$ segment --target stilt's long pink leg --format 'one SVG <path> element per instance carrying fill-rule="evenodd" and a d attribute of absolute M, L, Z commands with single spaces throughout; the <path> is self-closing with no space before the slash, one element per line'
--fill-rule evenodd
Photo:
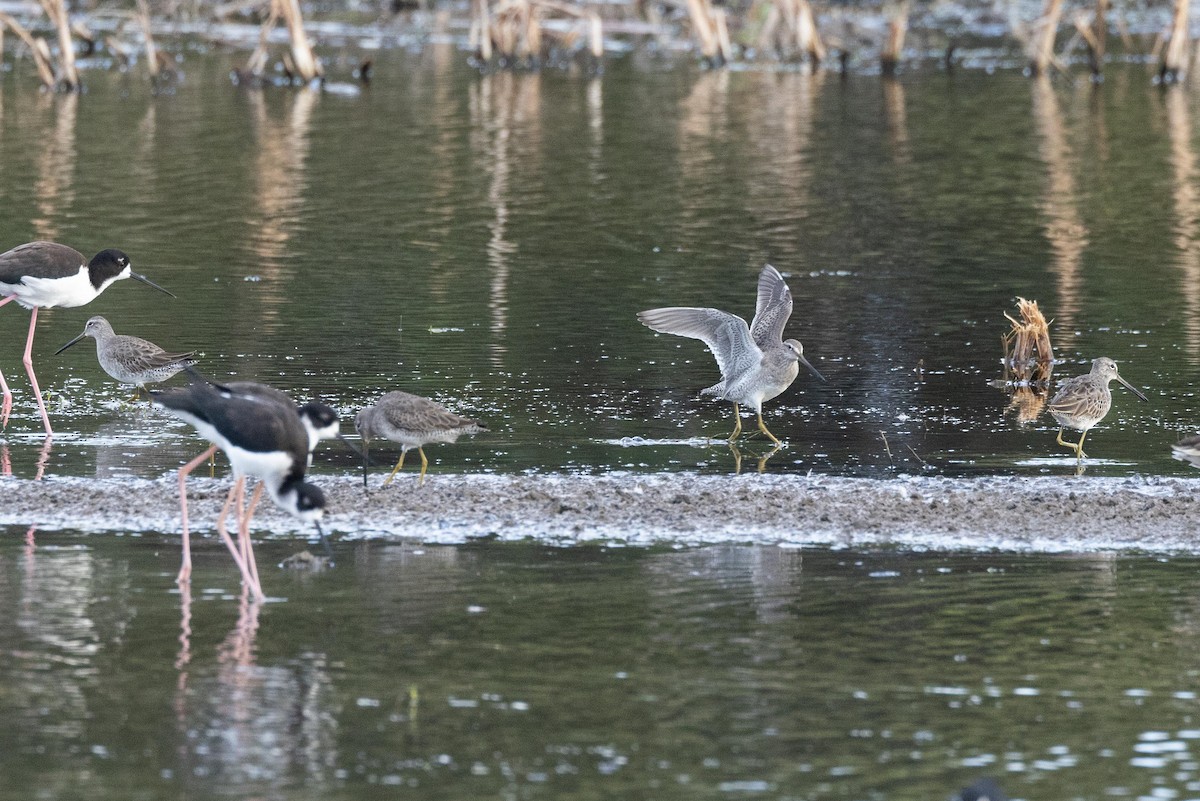
<path fill-rule="evenodd" d="M 32 358 L 32 345 L 34 337 L 38 309 L 35 305 L 31 311 L 31 319 L 23 361 L 34 392 L 47 436 L 52 436 L 53 433 L 39 386 L 33 369 Z"/>
<path fill-rule="evenodd" d="M 239 534 L 242 539 L 244 549 L 243 555 L 257 584 L 261 585 L 248 529 L 250 520 L 260 500 L 263 488 L 263 483 L 259 481 L 253 493 L 248 507 L 239 523 Z"/>
<path fill-rule="evenodd" d="M 243 496 L 245 477 L 239 476 L 229 493 L 217 523 L 217 529 L 219 534 L 229 550 L 242 575 L 244 581 L 254 596 L 256 601 L 263 602 L 265 598 L 260 586 L 251 573 L 239 550 L 238 544 L 233 541 L 226 528 L 225 521 L 230 507 L 235 497 L 239 498 L 239 518 L 240 514 L 241 499 Z"/>
<path fill-rule="evenodd" d="M 3 398 L 2 403 L 0 403 L 0 428 L 6 428 L 12 408 L 12 393 L 7 383 L 4 378 L 2 371 L 0 371 L 0 390 L 2 390 Z M 10 295 L 0 301 L 0 307 L 16 299 L 16 295 Z"/>
<path fill-rule="evenodd" d="M 177 584 L 182 584 L 190 580 L 191 569 L 190 542 L 185 481 L 188 474 L 216 452 L 218 446 L 214 445 L 199 456 L 180 468 L 178 478 L 179 490 L 182 518 L 182 548 L 183 554 L 181 567 L 177 579 Z"/>

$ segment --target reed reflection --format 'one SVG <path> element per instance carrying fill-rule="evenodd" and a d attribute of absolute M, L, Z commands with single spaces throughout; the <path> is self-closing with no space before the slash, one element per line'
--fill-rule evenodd
<path fill-rule="evenodd" d="M 1045 234 L 1053 254 L 1053 269 L 1056 280 L 1057 300 L 1055 316 L 1063 330 L 1073 327 L 1080 308 L 1080 296 L 1082 289 L 1082 255 L 1089 243 L 1087 230 L 1078 207 L 1078 188 L 1074 173 L 1075 165 L 1068 139 L 1065 119 L 1057 96 L 1049 77 L 1043 74 L 1031 81 L 1033 114 L 1039 135 L 1038 151 L 1047 173 L 1041 209 L 1045 222 Z"/>
<path fill-rule="evenodd" d="M 907 123 L 905 95 L 903 84 L 894 77 L 884 77 L 882 82 L 884 114 L 887 127 L 890 151 L 894 162 L 897 166 L 910 166 L 913 159 Z M 911 182 L 906 181 L 901 184 L 906 188 L 911 186 Z"/>
<path fill-rule="evenodd" d="M 1184 313 L 1185 349 L 1194 364 L 1200 354 L 1200 195 L 1197 191 L 1197 159 L 1192 143 L 1193 134 L 1188 105 L 1190 99 L 1180 85 L 1166 86 L 1162 94 L 1169 145 L 1173 209 L 1173 237 L 1180 276 L 1180 288 Z"/>
<path fill-rule="evenodd" d="M 491 274 L 489 285 L 489 352 L 492 365 L 503 368 L 509 320 L 509 290 L 511 263 L 519 247 L 509 239 L 511 184 L 515 163 L 525 151 L 539 152 L 541 140 L 541 77 L 537 75 L 519 75 L 509 71 L 486 74 L 471 88 L 470 101 L 473 149 L 488 175 L 487 202 L 493 214 L 488 224 L 489 237 L 485 247 Z M 518 137 L 523 145 L 519 149 L 516 144 Z"/>
<path fill-rule="evenodd" d="M 53 124 L 47 126 L 48 134 L 40 139 L 41 145 L 35 159 L 37 177 L 35 181 L 34 200 L 38 214 L 31 220 L 36 239 L 56 241 L 60 238 L 62 219 L 75 200 L 76 191 L 74 177 L 77 160 L 76 129 L 79 94 L 73 92 L 62 94 L 41 94 L 37 99 L 39 115 L 54 114 Z"/>
<path fill-rule="evenodd" d="M 272 329 L 279 325 L 280 310 L 291 275 L 289 264 L 289 242 L 301 225 L 307 179 L 306 165 L 310 150 L 310 134 L 313 110 L 320 96 L 319 90 L 303 89 L 286 95 L 285 102 L 291 105 L 282 119 L 273 119 L 267 109 L 264 93 L 258 90 L 249 90 L 244 93 L 250 108 L 256 147 L 254 178 L 254 198 L 258 214 L 250 220 L 248 247 L 256 259 L 254 271 L 262 276 L 266 285 L 261 292 L 241 294 L 254 305 L 253 313 L 246 316 L 258 328 Z M 230 319 L 238 319 L 241 315 L 233 314 Z"/>

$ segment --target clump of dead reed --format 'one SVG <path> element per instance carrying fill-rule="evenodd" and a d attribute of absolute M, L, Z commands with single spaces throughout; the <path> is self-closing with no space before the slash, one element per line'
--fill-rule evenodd
<path fill-rule="evenodd" d="M 0 12 L 0 31 L 11 30 L 28 48 L 43 86 L 52 91 L 73 91 L 81 87 L 76 67 L 71 25 L 64 0 L 39 0 L 41 6 L 57 33 L 59 48 L 57 64 L 45 39 L 34 35 L 9 14 Z"/>
<path fill-rule="evenodd" d="M 693 34 L 699 44 L 702 57 L 709 66 L 721 66 L 729 62 L 733 57 L 732 44 L 729 34 L 727 13 L 723 7 L 716 6 L 709 0 L 687 0 L 686 6 Z"/>
<path fill-rule="evenodd" d="M 551 60 L 552 52 L 570 53 L 587 52 L 597 66 L 602 61 L 604 51 L 602 22 L 599 13 L 557 0 L 500 0 L 493 5 L 489 0 L 474 0 L 469 38 L 471 48 L 481 65 L 492 65 L 495 61 L 504 66 L 519 66 L 535 68 Z"/>
<path fill-rule="evenodd" d="M 1036 419 L 1045 405 L 1050 386 L 1054 360 L 1049 331 L 1049 324 L 1035 301 L 1017 298 L 1017 319 L 1006 312 L 1005 317 L 1011 322 L 1011 328 L 1002 338 L 1004 378 L 998 385 L 1013 392 L 1008 409 L 1014 412 L 1019 422 L 1026 423 Z"/>
<path fill-rule="evenodd" d="M 764 52 L 773 52 L 783 61 L 796 61 L 807 58 L 815 69 L 826 57 L 826 48 L 818 31 L 812 6 L 807 0 L 768 0 L 764 24 L 757 35 L 757 49 Z"/>
<path fill-rule="evenodd" d="M 288 82 L 298 82 L 305 85 L 323 77 L 323 69 L 313 50 L 304 27 L 303 17 L 297 0 L 271 0 L 268 15 L 260 30 L 258 44 L 248 60 L 245 72 L 255 79 L 260 79 L 265 71 L 268 59 L 268 38 L 275 26 L 282 20 L 289 33 L 289 52 L 283 54 L 281 59 Z"/>

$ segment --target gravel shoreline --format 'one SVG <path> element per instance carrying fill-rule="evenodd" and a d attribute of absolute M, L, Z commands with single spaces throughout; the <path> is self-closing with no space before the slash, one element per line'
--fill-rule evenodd
<path fill-rule="evenodd" d="M 1100 478 L 1032 477 L 855 479 L 818 476 L 701 476 L 685 474 L 617 474 L 590 476 L 548 475 L 434 475 L 420 487 L 409 477 L 385 488 L 374 478 L 368 494 L 353 477 L 314 477 L 330 500 L 325 529 L 336 538 L 379 538 L 451 544 L 482 537 L 510 540 L 531 539 L 557 545 L 597 542 L 642 546 L 753 543 L 781 545 L 892 546 L 915 549 L 997 549 L 1048 552 L 1139 550 L 1200 553 L 1196 516 L 1200 479 L 1153 477 Z M 42 481 L 0 479 L 0 525 L 88 531 L 179 532 L 180 525 L 175 476 L 173 472 L 157 480 L 53 478 Z M 210 532 L 230 479 L 200 477 L 189 480 L 189 513 L 197 533 Z M 265 501 L 254 521 L 256 536 L 294 536 L 312 533 Z"/>

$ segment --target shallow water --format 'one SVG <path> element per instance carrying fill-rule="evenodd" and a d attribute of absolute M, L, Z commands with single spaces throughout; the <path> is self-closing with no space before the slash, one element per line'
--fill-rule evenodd
<path fill-rule="evenodd" d="M 269 602 L 258 611 L 239 603 L 228 559 L 212 545 L 201 550 L 189 600 L 171 584 L 178 552 L 172 538 L 72 534 L 10 531 L 0 541 L 0 596 L 8 612 L 0 623 L 0 799 L 60 797 L 86 782 L 88 798 L 247 797 L 288 799 L 393 797 L 400 789 L 419 798 L 942 798 L 980 774 L 997 776 L 1013 798 L 1191 798 L 1199 791 L 1196 675 L 1198 570 L 1196 558 L 868 552 L 723 546 L 698 549 L 541 548 L 535 545 L 404 546 L 366 543 L 338 546 L 336 568 L 319 574 L 265 573 Z M 266 543 L 261 562 L 277 561 L 291 550 L 286 543 Z"/>
<path fill-rule="evenodd" d="M 631 55 L 596 78 L 573 72 L 476 75 L 457 51 L 432 46 L 419 55 L 378 52 L 374 85 L 357 96 L 232 89 L 223 55 L 188 56 L 181 85 L 152 97 L 138 77 L 93 73 L 82 97 L 43 97 L 17 68 L 0 83 L 0 242 L 53 238 L 89 251 L 119 245 L 178 301 L 126 282 L 85 308 L 43 313 L 34 355 L 59 435 L 46 444 L 18 362 L 28 317 L 10 306 L 0 313 L 0 365 L 18 393 L 14 420 L 0 442 L 0 485 L 34 478 L 165 475 L 202 448 L 185 426 L 128 406 L 84 344 L 53 357 L 93 313 L 171 349 L 198 349 L 210 374 L 259 380 L 334 404 L 348 417 L 387 389 L 415 390 L 488 422 L 493 433 L 430 450 L 433 472 L 733 472 L 729 409 L 696 395 L 717 373 L 700 343 L 650 334 L 633 316 L 651 305 L 701 304 L 750 314 L 756 273 L 768 259 L 787 273 L 797 304 L 790 328 L 829 383 L 804 377 L 766 409 L 769 426 L 790 443 L 763 470 L 858 476 L 1074 473 L 1047 417 L 1020 426 L 993 381 L 1015 296 L 1036 298 L 1053 321 L 1060 376 L 1083 372 L 1092 357 L 1109 354 L 1152 399 L 1145 405 L 1118 389 L 1110 417 L 1088 437 L 1089 475 L 1191 473 L 1168 448 L 1191 429 L 1200 346 L 1200 216 L 1194 94 L 1153 88 L 1140 65 L 1114 67 L 1104 84 L 1031 82 L 1015 73 L 909 74 L 899 81 L 753 70 L 707 73 Z M 628 549 L 483 543 L 453 547 L 339 542 L 336 568 L 316 575 L 267 570 L 268 605 L 241 605 L 229 560 L 205 539 L 189 598 L 173 588 L 179 543 L 175 534 L 78 534 L 3 528 L 0 546 L 0 800 L 66 796 L 86 783 L 89 798 L 374 798 L 405 792 L 425 798 L 942 798 L 982 773 L 999 776 L 1013 798 L 1197 797 L 1195 558 L 869 552 L 736 546 Z M 315 474 L 356 470 L 352 453 L 323 447 Z M 281 560 L 297 543 L 265 540 L 262 564 Z"/>
<path fill-rule="evenodd" d="M 180 86 L 152 97 L 137 77 L 92 72 L 84 96 L 43 97 L 18 69 L 0 87 L 0 242 L 56 238 L 90 252 L 113 244 L 129 251 L 136 267 L 180 296 L 174 301 L 133 282 L 119 284 L 86 308 L 43 313 L 34 355 L 59 431 L 46 473 L 86 475 L 112 462 L 155 476 L 196 450 L 187 429 L 153 415 L 133 416 L 84 343 L 53 357 L 94 312 L 169 349 L 198 349 L 209 373 L 263 381 L 335 404 L 347 417 L 388 389 L 414 390 L 488 422 L 494 433 L 431 451 L 438 471 L 733 470 L 728 450 L 697 445 L 731 430 L 731 408 L 697 395 L 718 373 L 700 342 L 652 334 L 635 321 L 636 310 L 659 305 L 712 305 L 749 316 L 758 269 L 768 260 L 787 273 L 797 304 L 787 335 L 799 337 L 828 384 L 805 375 L 767 408 L 767 424 L 790 444 L 766 469 L 853 475 L 1069 472 L 1073 467 L 1047 415 L 1021 426 L 991 381 L 1000 377 L 1000 339 L 1017 296 L 1037 299 L 1053 323 L 1059 377 L 1083 373 L 1094 356 L 1112 355 L 1149 404 L 1116 387 L 1113 412 L 1089 437 L 1092 474 L 1191 471 L 1170 458 L 1169 444 L 1192 431 L 1199 344 L 1200 206 L 1193 95 L 1153 87 L 1142 65 L 1114 65 L 1105 84 L 1032 82 L 1016 73 L 918 73 L 896 81 L 770 71 L 704 72 L 628 56 L 597 78 L 574 72 L 477 75 L 452 48 L 432 46 L 419 55 L 380 51 L 372 87 L 356 96 L 233 89 L 225 56 L 188 54 Z M 6 435 L 15 475 L 34 476 L 41 430 L 19 359 L 28 316 L 11 306 L 0 312 L 0 365 L 18 393 L 15 421 Z M 348 74 L 351 56 L 330 68 L 336 78 Z"/>

